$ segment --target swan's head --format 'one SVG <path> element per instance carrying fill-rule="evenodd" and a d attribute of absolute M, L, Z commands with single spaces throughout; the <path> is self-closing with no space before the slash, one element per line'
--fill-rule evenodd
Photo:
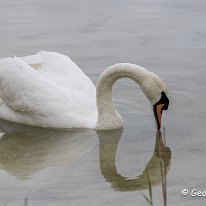
<path fill-rule="evenodd" d="M 169 100 L 167 96 L 167 89 L 162 79 L 154 73 L 150 72 L 150 73 L 147 77 L 142 79 L 140 86 L 142 89 L 144 93 L 149 100 L 153 106 L 153 110 L 156 122 L 157 128 L 159 131 L 161 127 L 161 121 L 163 110 L 167 110 L 169 105 Z"/>

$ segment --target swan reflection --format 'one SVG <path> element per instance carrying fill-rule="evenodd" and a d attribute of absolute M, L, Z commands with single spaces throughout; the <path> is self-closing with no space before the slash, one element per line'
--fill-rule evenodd
<path fill-rule="evenodd" d="M 11 123 L 4 121 L 0 121 L 0 132 L 5 133 L 1 135 L 0 142 L 0 169 L 4 170 L 10 175 L 14 176 L 18 179 L 27 179 L 36 173 L 48 167 L 59 165 L 67 164 L 71 164 L 77 160 L 92 149 L 92 147 L 96 144 L 97 140 L 95 132 L 92 130 L 67 130 L 69 131 L 43 129 L 22 125 Z"/>
<path fill-rule="evenodd" d="M 150 182 L 152 186 L 161 184 L 163 179 L 162 175 L 164 174 L 166 175 L 170 167 L 171 161 L 171 152 L 170 148 L 164 145 L 162 135 L 160 131 L 157 131 L 156 136 L 156 140 L 153 154 L 142 174 L 132 179 L 123 176 L 117 172 L 115 161 L 115 157 L 117 152 L 118 144 L 122 134 L 122 129 L 111 131 L 98 131 L 99 141 L 100 139 L 99 150 L 100 166 L 101 172 L 104 177 L 106 181 L 110 183 L 113 189 L 117 191 L 126 191 L 143 190 L 148 188 L 148 175 L 149 173 Z"/>
<path fill-rule="evenodd" d="M 36 173 L 49 167 L 60 165 L 66 165 L 71 164 L 81 158 L 85 153 L 89 152 L 96 143 L 98 139 L 94 130 L 60 130 L 42 129 L 8 122 L 4 121 L 0 121 L 0 131 L 2 135 L 0 139 L 0 169 L 4 170 L 10 175 L 14 176 L 18 179 L 24 180 L 29 178 Z M 100 143 L 99 144 L 99 161 L 101 172 L 104 177 L 116 191 L 129 191 L 140 190 L 148 188 L 148 183 L 147 172 L 149 173 L 152 186 L 161 184 L 162 180 L 162 173 L 167 174 L 170 166 L 171 154 L 170 148 L 164 146 L 162 135 L 160 131 L 157 132 L 156 137 L 156 141 L 153 154 L 142 174 L 132 179 L 123 176 L 117 172 L 115 161 L 118 145 L 120 139 L 123 131 L 122 129 L 106 131 L 97 131 Z M 166 169 L 163 171 L 161 170 L 161 166 Z"/>

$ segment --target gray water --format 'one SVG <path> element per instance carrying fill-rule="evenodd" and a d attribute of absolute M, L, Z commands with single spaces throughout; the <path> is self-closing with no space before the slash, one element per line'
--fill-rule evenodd
<path fill-rule="evenodd" d="M 200 197 L 182 196 L 181 192 L 185 187 L 190 191 L 195 188 L 201 191 L 206 191 L 206 140 L 205 135 L 206 131 L 205 92 L 206 88 L 205 79 L 206 74 L 205 67 L 206 42 L 205 38 L 206 2 L 202 0 L 167 0 L 126 0 L 84 0 L 80 1 L 52 0 L 35 0 L 25 1 L 8 0 L 0 2 L 0 57 L 5 57 L 13 55 L 22 56 L 34 53 L 40 50 L 57 51 L 71 57 L 79 66 L 95 83 L 98 77 L 106 67 L 117 62 L 128 62 L 140 65 L 160 75 L 168 86 L 170 102 L 169 110 L 164 113 L 163 122 L 166 133 L 166 144 L 161 138 L 161 134 L 156 133 L 154 119 L 149 102 L 134 83 L 128 80 L 120 80 L 114 87 L 113 95 L 117 106 L 124 120 L 124 131 L 114 131 L 110 133 L 97 133 L 92 130 L 80 130 L 70 131 L 46 130 L 1 122 L 0 157 L 0 205 L 7 206 L 39 205 L 50 206 L 84 206 L 111 205 L 144 206 L 149 205 L 142 194 L 148 195 L 148 179 L 146 173 L 148 167 L 152 185 L 153 199 L 154 205 L 163 205 L 162 183 L 159 161 L 164 164 L 167 176 L 167 205 L 189 206 L 198 205 L 205 205 L 206 197 Z"/>

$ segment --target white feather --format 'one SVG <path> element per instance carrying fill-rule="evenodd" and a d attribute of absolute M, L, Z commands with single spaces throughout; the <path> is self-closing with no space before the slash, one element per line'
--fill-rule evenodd
<path fill-rule="evenodd" d="M 122 127 L 122 121 L 121 117 L 117 111 L 112 100 L 112 86 L 117 79 L 124 77 L 131 78 L 138 84 L 152 104 L 158 101 L 162 91 L 167 91 L 163 81 L 156 75 L 137 65 L 125 63 L 119 63 L 109 67 L 105 71 L 100 77 L 97 84 L 97 102 L 96 99 L 96 89 L 93 83 L 73 61 L 68 57 L 59 53 L 42 51 L 34 55 L 23 57 L 5 58 L 0 60 L 0 118 L 13 122 L 43 127 L 62 128 L 83 128 L 106 129 L 112 129 Z"/>
<path fill-rule="evenodd" d="M 44 127 L 67 128 L 94 128 L 97 118 L 95 87 L 91 80 L 89 79 L 69 57 L 53 52 L 40 52 L 35 55 L 19 58 L 6 58 L 0 60 L 0 95 L 2 99 L 0 107 L 0 118 L 15 122 Z M 40 65 L 38 70 L 31 67 L 32 64 Z"/>

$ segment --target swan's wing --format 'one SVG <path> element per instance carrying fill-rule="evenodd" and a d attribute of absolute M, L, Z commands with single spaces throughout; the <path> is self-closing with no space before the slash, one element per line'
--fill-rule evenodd
<path fill-rule="evenodd" d="M 25 62 L 18 58 L 8 58 L 0 60 L 0 96 L 3 101 L 0 105 L 0 118 L 16 122 L 46 127 L 93 127 L 96 120 L 96 114 L 97 116 L 96 107 L 95 96 L 90 96 L 74 87 L 66 88 L 51 79 L 49 79 L 37 70 L 32 68 Z M 93 90 L 96 90 L 93 85 Z"/>
<path fill-rule="evenodd" d="M 46 88 L 53 86 L 49 80 L 44 77 L 37 71 L 21 60 L 17 58 L 6 58 L 0 60 L 0 96 L 4 103 L 5 103 L 14 110 L 19 111 L 30 111 L 35 112 L 39 111 L 38 102 L 36 102 L 42 100 L 49 94 L 51 95 L 51 91 Z M 48 92 L 44 95 L 42 94 Z"/>
<path fill-rule="evenodd" d="M 23 57 L 19 57 L 32 67 L 41 73 L 44 77 L 49 79 L 64 87 L 69 89 L 74 88 L 88 94 L 89 96 L 92 92 L 92 96 L 93 96 L 95 92 L 94 85 L 92 82 L 85 74 L 68 56 L 55 52 L 51 52 L 41 51 L 34 55 L 27 56 Z"/>

